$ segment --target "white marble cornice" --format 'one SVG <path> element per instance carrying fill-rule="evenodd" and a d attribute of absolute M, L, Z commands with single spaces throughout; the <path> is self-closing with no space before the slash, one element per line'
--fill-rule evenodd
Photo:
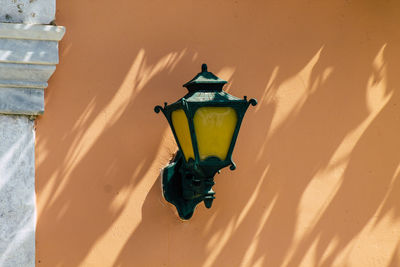
<path fill-rule="evenodd" d="M 7 114 L 14 114 L 37 115 L 44 113 L 44 90 L 47 86 L 47 81 L 55 70 L 58 59 L 58 44 L 65 32 L 65 28 L 60 26 L 23 24 L 5 23 L 0 23 L 0 113 Z"/>
<path fill-rule="evenodd" d="M 65 33 L 65 27 L 60 26 L 29 24 L 2 23 L 0 25 L 0 38 L 25 39 L 35 40 L 39 40 L 60 41 Z"/>

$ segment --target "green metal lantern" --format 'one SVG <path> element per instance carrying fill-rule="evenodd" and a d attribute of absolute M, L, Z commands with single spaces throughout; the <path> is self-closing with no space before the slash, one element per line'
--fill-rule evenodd
<path fill-rule="evenodd" d="M 214 184 L 214 175 L 221 169 L 230 165 L 230 169 L 234 170 L 236 166 L 232 159 L 232 154 L 243 117 L 249 105 L 256 105 L 257 101 L 253 99 L 247 100 L 246 96 L 242 99 L 233 96 L 223 91 L 223 86 L 228 82 L 219 78 L 212 73 L 207 71 L 207 65 L 203 63 L 201 72 L 183 86 L 188 89 L 189 93 L 173 104 L 154 107 L 156 113 L 163 112 L 169 123 L 179 148 L 174 160 L 162 170 L 162 178 L 163 194 L 166 200 L 176 206 L 179 216 L 183 219 L 190 219 L 197 204 L 204 201 L 206 207 L 210 208 L 214 199 L 215 192 L 211 189 Z"/>

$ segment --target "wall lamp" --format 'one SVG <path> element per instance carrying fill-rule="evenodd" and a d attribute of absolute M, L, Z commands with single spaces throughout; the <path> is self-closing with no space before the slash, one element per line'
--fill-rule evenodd
<path fill-rule="evenodd" d="M 232 159 L 232 154 L 243 117 L 249 105 L 256 105 L 257 101 L 253 99 L 247 100 L 246 95 L 242 100 L 221 90 L 227 82 L 219 78 L 207 70 L 207 65 L 203 63 L 201 72 L 183 86 L 187 88 L 189 92 L 176 102 L 169 105 L 165 102 L 164 107 L 158 106 L 154 108 L 156 113 L 162 111 L 168 121 L 171 128 L 179 149 L 171 163 L 162 170 L 162 187 L 164 198 L 175 206 L 181 219 L 187 220 L 192 217 L 196 205 L 203 201 L 206 207 L 210 208 L 215 197 L 215 192 L 211 189 L 214 184 L 214 175 L 221 169 L 230 165 L 230 169 L 234 170 L 236 166 Z"/>

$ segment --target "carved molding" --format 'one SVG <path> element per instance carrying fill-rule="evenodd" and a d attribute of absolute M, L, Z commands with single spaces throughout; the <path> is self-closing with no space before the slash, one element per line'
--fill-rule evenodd
<path fill-rule="evenodd" d="M 47 81 L 55 71 L 58 60 L 58 43 L 62 38 L 65 32 L 65 28 L 60 26 L 23 24 L 5 23 L 0 23 L 0 113 L 10 114 L 38 115 L 44 113 L 44 89 L 48 86 Z"/>

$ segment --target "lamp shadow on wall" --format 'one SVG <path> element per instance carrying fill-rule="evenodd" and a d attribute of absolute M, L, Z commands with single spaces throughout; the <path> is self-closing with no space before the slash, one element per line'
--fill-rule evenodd
<path fill-rule="evenodd" d="M 397 30 L 386 10 L 398 10 L 389 3 L 378 7 L 368 3 L 337 4 L 332 1 L 321 6 L 308 6 L 302 1 L 285 1 L 278 7 L 269 2 L 248 4 L 218 3 L 214 9 L 199 5 L 200 13 L 193 13 L 193 7 L 184 1 L 178 2 L 180 17 L 167 3 L 157 7 L 164 11 L 149 19 L 145 17 L 153 8 L 152 3 L 134 4 L 123 0 L 117 17 L 106 11 L 110 4 L 101 1 L 93 11 L 90 4 L 73 1 L 67 5 L 61 2 L 59 7 L 63 12 L 74 15 L 75 20 L 64 19 L 62 11 L 58 16 L 61 25 L 67 26 L 64 54 L 46 96 L 46 114 L 38 121 L 37 152 L 37 184 L 38 202 L 37 259 L 41 266 L 90 266 L 102 263 L 106 266 L 196 266 L 300 266 L 306 262 L 318 266 L 331 266 L 339 261 L 342 265 L 350 262 L 358 240 L 368 252 L 368 234 L 400 220 L 398 165 L 400 161 L 398 116 L 399 112 L 398 79 L 400 56 Z M 152 107 L 165 101 L 172 102 L 186 93 L 180 86 L 194 75 L 204 60 L 215 74 L 228 68 L 229 90 L 233 95 L 259 98 L 259 107 L 246 115 L 234 153 L 238 168 L 235 172 L 224 171 L 216 179 L 217 198 L 211 210 L 199 207 L 190 221 L 182 223 L 162 201 L 158 175 L 175 147 L 164 118 L 153 114 Z M 397 265 L 398 242 L 385 246 L 388 267 Z M 95 28 L 89 21 L 101 13 L 104 17 Z M 233 33 L 221 38 L 220 31 Z M 89 15 L 80 10 L 91 10 L 94 14 Z M 139 20 L 146 29 L 136 27 Z M 232 11 L 220 14 L 221 9 Z M 195 28 L 196 35 L 189 34 Z"/>

